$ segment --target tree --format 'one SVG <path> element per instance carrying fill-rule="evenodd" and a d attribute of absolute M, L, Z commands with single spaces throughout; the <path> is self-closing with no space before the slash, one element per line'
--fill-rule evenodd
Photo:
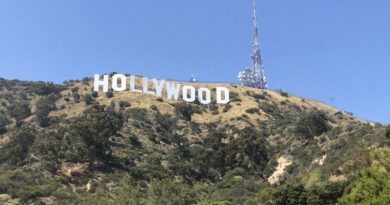
<path fill-rule="evenodd" d="M 92 96 L 89 94 L 85 94 L 83 98 L 86 105 L 88 105 L 92 104 L 93 100 Z"/>
<path fill-rule="evenodd" d="M 390 176 L 389 172 L 385 169 L 381 169 L 376 167 L 371 167 L 359 171 L 357 178 L 348 194 L 344 195 L 339 202 L 340 205 L 359 204 L 388 204 L 390 201 Z"/>
<path fill-rule="evenodd" d="M 385 132 L 385 137 L 389 139 L 390 139 L 390 125 L 386 127 Z"/>
<path fill-rule="evenodd" d="M 2 114 L 0 114 L 0 134 L 5 133 L 7 131 L 6 126 L 9 122 L 8 118 L 6 118 L 8 117 Z"/>
<path fill-rule="evenodd" d="M 34 132 L 35 134 L 35 130 L 32 129 L 27 127 L 22 127 L 17 130 L 11 133 L 9 141 L 5 146 L 1 148 L 0 153 L 2 153 L 0 157 L 0 161 L 5 161 L 11 164 L 16 165 L 20 165 L 24 163 L 29 153 L 29 150 L 34 141 L 35 137 Z"/>
<path fill-rule="evenodd" d="M 92 93 L 92 97 L 95 98 L 99 97 L 98 96 L 98 92 L 97 91 L 93 91 Z"/>
<path fill-rule="evenodd" d="M 56 102 L 55 96 L 52 94 L 46 97 L 43 97 L 38 100 L 36 104 L 37 111 L 36 112 L 36 118 L 38 122 L 38 123 L 41 127 L 45 127 L 48 126 L 49 122 L 49 116 L 48 116 L 50 112 L 56 109 L 55 100 Z"/>
<path fill-rule="evenodd" d="M 11 104 L 8 108 L 10 116 L 16 119 L 17 123 L 18 122 L 26 118 L 31 115 L 31 111 L 29 102 L 25 100 L 20 100 L 22 101 L 17 101 Z"/>
<path fill-rule="evenodd" d="M 54 83 L 50 82 L 44 82 L 40 81 L 34 84 L 33 85 L 32 90 L 35 94 L 45 96 L 43 95 L 55 94 L 59 93 L 62 89 L 63 91 L 63 87 L 59 85 L 55 85 Z"/>
<path fill-rule="evenodd" d="M 277 205 L 305 205 L 307 204 L 306 199 L 307 201 L 307 193 L 303 185 L 301 184 L 288 184 L 282 187 L 275 194 L 276 201 L 275 199 L 275 201 Z"/>
<path fill-rule="evenodd" d="M 295 134 L 299 136 L 304 139 L 312 139 L 316 136 L 318 136 L 325 132 L 329 129 L 328 126 L 327 120 L 328 120 L 324 112 L 318 111 L 314 111 L 307 114 L 300 119 L 297 123 L 295 127 Z"/>
<path fill-rule="evenodd" d="M 187 103 L 181 102 L 183 103 L 176 103 L 175 106 L 175 110 L 177 114 L 179 117 L 188 121 L 191 121 L 192 115 L 192 114 L 196 113 L 200 113 L 200 111 L 198 107 Z"/>
<path fill-rule="evenodd" d="M 112 98 L 114 96 L 113 91 L 109 90 L 111 91 L 108 91 L 105 93 L 107 98 Z"/>
<path fill-rule="evenodd" d="M 79 103 L 80 101 L 80 95 L 76 92 L 77 93 L 73 93 L 72 95 L 74 99 L 74 102 Z"/>
<path fill-rule="evenodd" d="M 72 124 L 69 129 L 68 135 L 82 140 L 81 145 L 82 145 L 81 150 L 85 146 L 87 154 L 91 166 L 95 160 L 104 160 L 108 159 L 111 155 L 111 144 L 110 137 L 116 136 L 118 131 L 122 128 L 123 120 L 121 114 L 115 111 L 113 104 L 106 109 L 105 106 L 94 104 L 91 107 L 84 111 L 83 115 L 79 118 L 75 120 Z M 80 144 L 77 140 L 73 142 Z M 69 146 L 73 148 L 73 145 Z"/>

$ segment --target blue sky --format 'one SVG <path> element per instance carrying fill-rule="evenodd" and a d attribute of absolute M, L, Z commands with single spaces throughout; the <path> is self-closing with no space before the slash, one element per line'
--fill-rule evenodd
<path fill-rule="evenodd" d="M 202 81 L 236 81 L 237 72 L 250 64 L 252 26 L 251 21 L 252 0 L 98 0 L 0 0 L 0 76 L 9 79 L 36 80 L 52 81 L 57 83 L 86 76 L 92 77 L 94 73 L 104 73 L 113 71 L 126 72 L 153 77 L 186 80 L 193 74 Z M 290 93 L 324 102 L 368 120 L 386 123 L 390 123 L 390 0 L 292 0 L 258 0 L 262 52 L 271 89 L 282 89 Z"/>

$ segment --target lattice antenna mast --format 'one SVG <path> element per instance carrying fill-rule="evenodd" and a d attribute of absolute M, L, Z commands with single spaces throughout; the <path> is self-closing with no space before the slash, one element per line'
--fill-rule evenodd
<path fill-rule="evenodd" d="M 267 89 L 268 85 L 267 84 L 265 73 L 265 69 L 261 55 L 260 46 L 259 34 L 259 30 L 257 22 L 256 0 L 254 0 L 253 3 L 253 24 L 254 30 L 253 35 L 252 56 L 251 56 L 253 61 L 252 70 L 256 83 L 255 87 L 257 87 L 263 89 Z"/>

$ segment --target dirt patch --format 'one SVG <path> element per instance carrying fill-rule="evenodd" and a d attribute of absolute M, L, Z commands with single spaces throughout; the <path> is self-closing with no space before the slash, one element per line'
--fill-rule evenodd
<path fill-rule="evenodd" d="M 275 171 L 273 173 L 268 179 L 268 182 L 271 184 L 276 184 L 280 182 L 281 178 L 285 175 L 286 169 L 287 167 L 293 163 L 292 159 L 291 161 L 287 156 L 282 156 L 277 160 L 278 164 Z"/>

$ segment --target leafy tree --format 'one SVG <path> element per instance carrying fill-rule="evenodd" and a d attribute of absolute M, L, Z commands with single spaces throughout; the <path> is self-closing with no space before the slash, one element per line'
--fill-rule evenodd
<path fill-rule="evenodd" d="M 37 109 L 36 114 L 36 118 L 38 122 L 38 123 L 41 127 L 45 127 L 49 125 L 49 116 L 48 116 L 50 112 L 56 109 L 55 101 L 56 101 L 55 97 L 53 94 L 49 95 L 50 96 L 40 98 L 36 103 L 36 107 Z"/>
<path fill-rule="evenodd" d="M 388 171 L 384 169 L 373 167 L 364 169 L 359 172 L 356 180 L 353 184 L 353 186 L 349 193 L 345 195 L 340 199 L 339 203 L 340 205 L 359 204 L 390 204 L 390 175 Z"/>
<path fill-rule="evenodd" d="M 126 108 L 131 106 L 131 104 L 127 101 L 120 101 L 119 104 L 120 108 Z"/>
<path fill-rule="evenodd" d="M 82 139 L 82 143 L 74 139 L 73 144 L 77 143 L 82 152 L 87 152 L 87 157 L 91 165 L 96 160 L 104 160 L 108 159 L 111 155 L 111 144 L 110 137 L 116 136 L 123 125 L 123 121 L 122 117 L 120 113 L 115 112 L 113 105 L 107 108 L 105 106 L 94 104 L 91 107 L 84 111 L 83 115 L 74 122 L 71 126 L 67 135 L 76 139 Z M 73 147 L 72 143 L 69 147 Z"/>
<path fill-rule="evenodd" d="M 0 156 L 0 161 L 6 161 L 11 164 L 16 165 L 20 165 L 24 163 L 29 153 L 30 148 L 34 141 L 35 137 L 34 132 L 35 134 L 35 130 L 32 129 L 27 127 L 22 127 L 17 130 L 12 132 L 10 136 L 9 142 L 3 147 L 1 148 L 0 153 L 2 153 Z"/>
<path fill-rule="evenodd" d="M 88 105 L 92 104 L 93 100 L 92 96 L 89 94 L 85 94 L 83 98 L 86 105 Z"/>
<path fill-rule="evenodd" d="M 85 85 L 89 85 L 90 78 L 86 77 L 85 76 L 82 80 L 82 83 Z"/>
<path fill-rule="evenodd" d="M 300 119 L 297 123 L 295 127 L 295 134 L 296 134 L 304 139 L 311 139 L 316 136 L 320 135 L 328 130 L 328 125 L 327 120 L 328 120 L 324 112 L 318 111 L 314 111 L 307 114 Z"/>
<path fill-rule="evenodd" d="M 9 122 L 8 118 L 4 114 L 0 114 L 0 134 L 1 134 L 7 131 L 6 128 L 6 126 Z"/>
<path fill-rule="evenodd" d="M 389 139 L 390 139 L 390 125 L 386 127 L 385 132 L 385 137 Z"/>
<path fill-rule="evenodd" d="M 279 189 L 275 194 L 276 199 L 275 201 L 277 205 L 306 205 L 307 203 L 307 193 L 303 185 L 301 184 L 287 184 Z"/>
<path fill-rule="evenodd" d="M 250 108 L 245 111 L 245 112 L 250 114 L 254 114 L 255 113 L 260 114 L 260 110 L 257 108 Z"/>
<path fill-rule="evenodd" d="M 96 91 L 92 91 L 92 96 L 93 98 L 97 98 L 98 96 L 98 92 Z"/>
<path fill-rule="evenodd" d="M 78 103 L 80 102 L 80 95 L 76 92 L 77 93 L 73 93 L 72 95 L 75 102 Z"/>
<path fill-rule="evenodd" d="M 113 91 L 109 90 L 111 91 L 108 91 L 105 93 L 107 98 L 112 98 L 114 96 Z"/>
<path fill-rule="evenodd" d="M 179 117 L 188 121 L 191 121 L 193 113 L 201 113 L 200 109 L 196 106 L 192 105 L 188 103 L 180 102 L 182 103 L 176 103 L 175 106 L 175 110 L 177 114 Z"/>
<path fill-rule="evenodd" d="M 22 101 L 17 101 L 11 104 L 8 108 L 11 117 L 12 117 L 16 119 L 16 121 L 20 121 L 26 118 L 31 115 L 31 111 L 29 102 L 25 100 L 20 100 Z"/>
<path fill-rule="evenodd" d="M 45 96 L 43 95 L 55 94 L 59 93 L 62 89 L 63 91 L 63 87 L 59 85 L 55 85 L 54 83 L 50 82 L 45 82 L 39 81 L 41 82 L 34 83 L 32 89 L 32 90 L 35 94 Z"/>
<path fill-rule="evenodd" d="M 162 181 L 153 181 L 150 186 L 148 190 L 148 201 L 152 204 L 194 204 L 197 202 L 199 197 L 196 192 L 186 185 L 178 183 L 171 180 L 167 179 Z"/>
<path fill-rule="evenodd" d="M 312 187 L 307 190 L 307 204 L 318 205 L 332 205 L 337 203 L 338 199 L 342 197 L 344 193 L 344 191 L 347 187 L 349 183 L 350 182 L 328 182 L 327 184 Z"/>

